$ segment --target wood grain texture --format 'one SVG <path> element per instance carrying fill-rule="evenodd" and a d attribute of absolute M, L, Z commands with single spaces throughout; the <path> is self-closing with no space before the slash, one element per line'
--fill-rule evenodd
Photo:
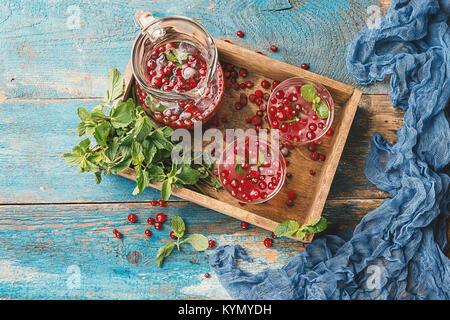
<path fill-rule="evenodd" d="M 208 280 L 203 277 L 204 273 L 210 272 L 207 261 L 209 249 L 206 253 L 197 253 L 186 247 L 182 247 L 183 253 L 173 252 L 161 269 L 155 265 L 154 258 L 159 246 L 169 242 L 169 222 L 165 223 L 164 229 L 159 231 L 152 228 L 153 234 L 148 240 L 143 233 L 148 226 L 145 221 L 147 217 L 155 215 L 159 210 L 150 207 L 148 203 L 118 203 L 112 204 L 28 205 L 0 205 L 0 298 L 15 299 L 139 299 L 228 298 L 227 294 L 220 286 L 214 274 Z M 168 222 L 176 214 L 184 218 L 189 232 L 200 232 L 215 240 L 218 245 L 234 243 L 242 245 L 255 260 L 252 264 L 240 263 L 245 270 L 256 272 L 267 267 L 280 267 L 304 247 L 298 242 L 288 239 L 275 239 L 273 248 L 264 248 L 263 240 L 270 233 L 254 226 L 245 231 L 240 228 L 239 221 L 188 202 L 177 202 L 169 205 L 164 211 L 168 216 Z M 351 229 L 366 212 L 380 204 L 377 200 L 350 202 L 334 201 L 328 202 L 324 213 L 330 222 L 329 233 L 345 229 L 343 222 Z M 77 266 L 81 273 L 80 288 L 70 286 L 71 266 Z M 126 218 L 129 213 L 137 214 L 139 221 L 134 224 L 129 224 Z M 115 227 L 125 234 L 123 240 L 116 239 L 111 231 Z M 140 257 L 140 262 L 136 263 L 136 257 Z"/>
<path fill-rule="evenodd" d="M 0 94 L 7 98 L 69 98 L 102 97 L 107 72 L 112 66 L 124 71 L 130 56 L 131 46 L 137 32 L 133 22 L 133 16 L 136 9 L 145 9 L 157 15 L 186 15 L 199 21 L 217 38 L 230 39 L 235 43 L 254 51 L 260 51 L 276 59 L 298 66 L 304 62 L 310 63 L 311 71 L 351 85 L 357 85 L 345 69 L 345 58 L 347 47 L 357 31 L 363 28 L 368 17 L 367 8 L 371 5 L 379 5 L 378 0 L 345 0 L 331 1 L 311 0 L 305 1 L 271 0 L 231 1 L 227 0 L 207 1 L 199 0 L 182 2 L 178 0 L 162 1 L 140 1 L 125 4 L 120 0 L 98 1 L 81 0 L 74 3 L 59 1 L 33 0 L 11 0 L 0 3 L 0 54 L 3 58 L 0 64 Z M 70 29 L 70 4 L 79 7 L 80 19 L 79 27 Z M 388 84 L 384 82 L 362 89 L 369 93 L 388 93 Z M 245 38 L 236 39 L 235 32 L 241 28 L 245 33 Z M 274 53 L 269 50 L 271 44 L 278 45 L 279 51 Z"/>

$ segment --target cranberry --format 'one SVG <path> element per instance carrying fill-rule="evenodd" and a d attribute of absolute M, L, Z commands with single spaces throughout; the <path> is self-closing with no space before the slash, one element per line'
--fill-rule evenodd
<path fill-rule="evenodd" d="M 265 80 L 262 80 L 261 85 L 262 88 L 267 89 L 271 86 L 270 85 L 269 81 Z"/>
<path fill-rule="evenodd" d="M 250 117 L 246 117 L 245 121 L 248 123 L 252 122 L 251 121 L 251 118 Z"/>
<path fill-rule="evenodd" d="M 245 82 L 245 86 L 248 88 L 252 88 L 253 86 L 253 82 L 249 80 Z"/>
<path fill-rule="evenodd" d="M 147 228 L 144 232 L 144 234 L 148 237 L 150 237 L 152 234 L 152 232 L 148 229 Z"/>
<path fill-rule="evenodd" d="M 242 77 L 246 77 L 248 75 L 248 71 L 246 69 L 242 68 L 239 70 L 239 75 Z"/>
<path fill-rule="evenodd" d="M 274 45 L 271 45 L 270 49 L 271 51 L 275 52 L 279 49 Z"/>
<path fill-rule="evenodd" d="M 308 131 L 306 135 L 307 139 L 312 140 L 314 139 L 316 135 L 315 134 L 314 132 Z"/>
<path fill-rule="evenodd" d="M 251 102 L 254 102 L 256 98 L 257 97 L 253 94 L 250 94 L 248 98 Z"/>
<path fill-rule="evenodd" d="M 295 199 L 296 195 L 296 192 L 293 190 L 289 190 L 287 194 L 288 198 L 291 199 Z"/>
<path fill-rule="evenodd" d="M 305 63 L 302 63 L 301 66 L 301 68 L 307 70 L 309 67 L 309 65 Z"/>
<path fill-rule="evenodd" d="M 286 205 L 290 207 L 293 206 L 293 200 L 291 199 L 287 199 L 286 201 Z"/>
<path fill-rule="evenodd" d="M 275 97 L 278 99 L 282 99 L 284 96 L 284 92 L 283 90 L 279 90 L 275 93 Z"/>
<path fill-rule="evenodd" d="M 272 246 L 272 239 L 268 238 L 267 237 L 264 241 L 264 245 L 269 248 L 270 247 Z"/>
<path fill-rule="evenodd" d="M 210 274 L 209 273 L 205 273 L 204 277 L 207 278 L 211 277 L 210 276 Z"/>
<path fill-rule="evenodd" d="M 279 85 L 280 82 L 276 80 L 275 79 L 272 83 L 272 88 L 274 88 Z"/>
<path fill-rule="evenodd" d="M 166 215 L 163 213 L 158 213 L 156 216 L 156 221 L 160 222 L 161 223 L 165 221 L 166 219 Z"/>
<path fill-rule="evenodd" d="M 242 221 L 241 224 L 241 228 L 245 230 L 247 230 L 249 225 L 248 224 L 247 222 Z"/>
<path fill-rule="evenodd" d="M 162 85 L 162 81 L 161 78 L 155 77 L 152 80 L 152 85 L 155 87 L 160 87 Z"/>
<path fill-rule="evenodd" d="M 240 110 L 242 107 L 241 103 L 240 102 L 236 102 L 235 104 L 235 108 L 236 110 Z"/>
<path fill-rule="evenodd" d="M 316 140 L 313 142 L 315 145 L 319 145 L 323 142 L 322 141 L 320 138 Z"/>
<path fill-rule="evenodd" d="M 319 160 L 321 161 L 325 161 L 325 157 L 326 158 L 324 154 L 319 154 Z"/>
<path fill-rule="evenodd" d="M 222 181 L 222 185 L 225 186 L 229 185 L 230 184 L 230 180 L 227 178 L 223 178 Z"/>
<path fill-rule="evenodd" d="M 331 136 L 333 134 L 333 130 L 331 127 L 326 133 L 326 135 Z"/>
<path fill-rule="evenodd" d="M 317 129 L 317 125 L 315 123 L 311 123 L 310 125 L 309 123 L 309 128 L 311 131 L 315 131 Z"/>
<path fill-rule="evenodd" d="M 217 245 L 216 244 L 214 240 L 209 240 L 209 248 L 213 248 Z"/>
<path fill-rule="evenodd" d="M 312 152 L 316 151 L 315 150 L 315 144 L 311 143 L 309 144 L 308 145 L 308 150 Z"/>
<path fill-rule="evenodd" d="M 318 160 L 319 155 L 318 154 L 315 150 L 314 152 L 311 152 L 310 157 L 311 159 L 315 161 Z"/>
<path fill-rule="evenodd" d="M 228 43 L 231 43 L 231 41 L 227 39 L 223 40 Z"/>
<path fill-rule="evenodd" d="M 237 36 L 242 38 L 244 35 L 243 31 L 240 30 L 236 32 L 236 34 Z"/>
<path fill-rule="evenodd" d="M 156 230 L 160 230 L 162 227 L 162 223 L 160 222 L 156 222 L 154 223 L 154 227 Z"/>
<path fill-rule="evenodd" d="M 129 214 L 128 217 L 129 222 L 133 223 L 137 221 L 137 216 L 134 214 Z"/>
<path fill-rule="evenodd" d="M 263 111 L 262 110 L 258 110 L 256 113 L 257 116 L 262 117 L 263 115 Z"/>
<path fill-rule="evenodd" d="M 256 90 L 254 93 L 256 97 L 262 97 L 263 93 L 261 90 Z"/>
<path fill-rule="evenodd" d="M 159 199 L 158 204 L 160 207 L 164 207 L 166 203 L 164 200 L 160 200 Z"/>
<path fill-rule="evenodd" d="M 240 206 L 244 206 L 246 204 L 244 203 L 239 201 L 238 203 Z M 248 198 L 245 193 L 244 195 L 243 193 L 242 197 L 244 200 Z"/>
<path fill-rule="evenodd" d="M 232 179 L 230 184 L 231 186 L 231 187 L 235 188 L 239 187 L 240 183 L 237 179 Z"/>
<path fill-rule="evenodd" d="M 256 125 L 260 125 L 262 120 L 260 116 L 256 115 L 254 116 L 253 116 L 251 120 L 252 122 L 252 124 Z"/>
<path fill-rule="evenodd" d="M 177 239 L 177 237 L 172 230 L 169 234 L 170 238 L 175 239 Z"/>
<path fill-rule="evenodd" d="M 276 107 L 272 106 L 271 107 L 270 106 L 268 110 L 269 112 L 269 113 L 273 115 L 276 114 L 277 110 Z"/>
<path fill-rule="evenodd" d="M 147 222 L 151 225 L 153 225 L 155 223 L 155 219 L 151 217 L 150 216 L 147 220 Z"/>
<path fill-rule="evenodd" d="M 310 175 L 314 176 L 315 175 L 315 171 L 311 169 L 310 172 L 309 170 Z"/>
<path fill-rule="evenodd" d="M 120 233 L 120 232 L 116 230 L 116 232 L 114 233 L 116 237 L 120 239 L 121 238 L 123 237 L 122 233 Z"/>
<path fill-rule="evenodd" d="M 226 123 L 228 121 L 227 117 L 222 117 L 221 119 L 222 123 Z"/>

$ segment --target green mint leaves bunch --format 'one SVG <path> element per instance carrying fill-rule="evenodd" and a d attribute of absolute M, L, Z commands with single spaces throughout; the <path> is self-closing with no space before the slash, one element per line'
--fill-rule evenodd
<path fill-rule="evenodd" d="M 316 113 L 319 118 L 324 119 L 328 118 L 329 117 L 329 113 L 330 111 L 328 107 L 321 99 L 317 94 L 317 91 L 315 87 L 311 85 L 303 85 L 301 88 L 301 94 L 305 99 L 306 101 L 311 102 L 313 103 L 312 107 L 313 109 Z"/>
<path fill-rule="evenodd" d="M 303 239 L 306 235 L 319 233 L 325 230 L 327 226 L 327 220 L 323 217 L 321 217 L 309 223 L 300 226 L 298 222 L 294 220 L 289 220 L 281 223 L 275 228 L 274 234 L 278 237 L 287 236 L 294 236 Z"/>
<path fill-rule="evenodd" d="M 172 48 L 170 53 L 166 53 L 166 59 L 169 61 L 175 62 L 175 64 L 179 69 L 189 57 L 189 53 L 179 51 L 174 48 Z"/>
<path fill-rule="evenodd" d="M 173 234 L 177 237 L 176 241 L 165 245 L 159 248 L 156 258 L 156 263 L 160 268 L 164 260 L 167 257 L 172 253 L 174 248 L 177 247 L 178 251 L 180 251 L 180 245 L 184 243 L 188 243 L 197 251 L 205 251 L 208 247 L 209 243 L 207 237 L 201 234 L 196 234 L 196 233 L 185 236 L 185 224 L 182 218 L 176 215 L 172 220 L 172 228 Z"/>
<path fill-rule="evenodd" d="M 69 153 L 65 153 L 64 158 L 67 163 L 78 166 L 78 172 L 94 172 L 96 183 L 101 183 L 102 174 L 118 174 L 125 169 L 131 167 L 135 168 L 137 185 L 133 192 L 134 195 L 142 193 L 151 181 L 162 182 L 162 199 L 167 201 L 172 192 L 172 185 L 181 188 L 187 185 L 196 185 L 201 182 L 210 186 L 217 186 L 217 182 L 211 183 L 216 179 L 207 165 L 203 164 L 186 164 L 178 165 L 171 160 L 171 153 L 175 146 L 170 139 L 174 130 L 168 126 L 160 127 L 149 118 L 141 106 L 135 104 L 134 100 L 120 101 L 111 107 L 112 102 L 123 94 L 124 90 L 123 77 L 117 69 L 111 69 L 108 74 L 108 88 L 104 98 L 104 103 L 96 106 L 89 112 L 83 107 L 78 108 L 78 115 L 81 121 L 78 125 L 78 135 L 85 138 Z"/>

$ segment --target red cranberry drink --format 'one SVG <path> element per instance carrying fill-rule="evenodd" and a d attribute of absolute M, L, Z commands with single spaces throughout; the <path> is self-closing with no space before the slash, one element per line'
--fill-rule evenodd
<path fill-rule="evenodd" d="M 224 89 L 223 74 L 219 64 L 217 67 L 216 77 L 207 84 L 207 64 L 200 50 L 190 43 L 181 41 L 173 41 L 160 45 L 149 52 L 145 69 L 145 81 L 147 86 L 152 89 L 167 92 L 183 93 L 201 88 L 201 86 L 206 86 L 200 99 L 195 100 L 191 99 L 172 101 L 158 100 L 144 90 L 136 82 L 136 93 L 139 101 L 148 114 L 152 116 L 157 122 L 174 127 L 192 127 L 198 122 L 204 123 L 214 115 L 222 99 Z"/>
<path fill-rule="evenodd" d="M 318 84 L 308 82 L 300 78 L 291 78 L 280 83 L 273 91 L 269 99 L 268 106 L 268 118 L 270 126 L 275 129 L 278 129 L 282 140 L 298 144 L 311 142 L 318 139 L 324 135 L 330 127 L 332 123 L 334 114 L 334 104 L 331 96 L 327 90 L 322 86 Z"/>
<path fill-rule="evenodd" d="M 241 202 L 256 204 L 269 200 L 276 195 L 284 183 L 286 171 L 284 158 L 278 150 L 273 148 L 270 143 L 255 136 L 240 140 L 239 139 L 228 145 L 224 152 L 218 165 L 218 169 L 219 177 L 225 189 L 235 198 Z"/>

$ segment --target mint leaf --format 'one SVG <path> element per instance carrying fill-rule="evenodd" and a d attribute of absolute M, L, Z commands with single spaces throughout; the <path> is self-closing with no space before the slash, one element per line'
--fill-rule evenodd
<path fill-rule="evenodd" d="M 175 244 L 175 242 L 171 243 L 170 243 L 159 248 L 156 258 L 156 263 L 158 267 L 162 267 L 161 266 L 165 258 L 169 256 L 172 252 L 174 248 Z"/>
<path fill-rule="evenodd" d="M 327 105 L 322 101 L 321 101 L 317 104 L 314 105 L 316 106 L 314 109 L 318 117 L 322 119 L 325 119 L 329 117 L 329 109 Z"/>
<path fill-rule="evenodd" d="M 123 78 L 121 74 L 116 68 L 113 68 L 109 70 L 108 75 L 108 88 L 105 95 L 104 100 L 108 103 L 113 101 L 122 95 L 124 91 L 124 85 Z"/>
<path fill-rule="evenodd" d="M 172 229 L 175 235 L 179 238 L 183 236 L 185 231 L 185 224 L 182 218 L 178 216 L 174 216 L 171 222 L 172 224 Z"/>
<path fill-rule="evenodd" d="M 234 168 L 235 172 L 241 175 L 245 174 L 248 170 L 249 169 L 243 169 L 241 165 L 243 164 L 241 157 L 238 155 L 236 155 L 236 163 Z"/>
<path fill-rule="evenodd" d="M 113 107 L 110 114 L 111 120 L 111 124 L 112 124 L 114 128 L 123 128 L 129 125 L 133 119 L 134 108 L 134 104 L 131 98 L 127 102 L 123 102 L 121 101 L 117 106 Z"/>
<path fill-rule="evenodd" d="M 182 240 L 182 244 L 184 242 L 191 244 L 196 251 L 203 251 L 207 249 L 208 247 L 208 239 L 206 236 L 199 234 L 191 234 Z"/>
<path fill-rule="evenodd" d="M 274 231 L 274 233 L 277 237 L 288 236 L 292 236 L 299 230 L 300 226 L 298 222 L 294 220 L 289 220 L 279 224 Z"/>
<path fill-rule="evenodd" d="M 321 217 L 309 223 L 305 224 L 301 227 L 301 230 L 305 232 L 307 234 L 315 234 L 321 232 L 325 230 L 327 226 L 327 220 L 323 217 Z"/>
<path fill-rule="evenodd" d="M 188 165 L 183 165 L 180 172 L 175 175 L 176 178 L 184 184 L 192 185 L 197 183 L 199 179 L 200 175 L 199 171 L 192 168 Z"/>
<path fill-rule="evenodd" d="M 189 53 L 179 51 L 174 48 L 172 48 L 171 53 L 166 53 L 166 59 L 168 60 L 176 63 L 177 67 L 181 67 L 186 59 L 189 57 Z"/>
<path fill-rule="evenodd" d="M 90 115 L 89 114 L 89 113 L 85 108 L 79 107 L 77 111 L 79 117 L 83 122 L 87 122 L 91 120 L 92 120 Z"/>
<path fill-rule="evenodd" d="M 301 88 L 301 94 L 305 99 L 305 100 L 309 102 L 313 102 L 314 99 L 317 95 L 317 91 L 314 86 L 310 85 L 303 85 Z"/>
<path fill-rule="evenodd" d="M 94 137 L 99 145 L 106 147 L 107 143 L 107 139 L 110 132 L 111 126 L 111 124 L 107 121 L 101 121 L 99 125 L 95 128 L 94 135 Z"/>

